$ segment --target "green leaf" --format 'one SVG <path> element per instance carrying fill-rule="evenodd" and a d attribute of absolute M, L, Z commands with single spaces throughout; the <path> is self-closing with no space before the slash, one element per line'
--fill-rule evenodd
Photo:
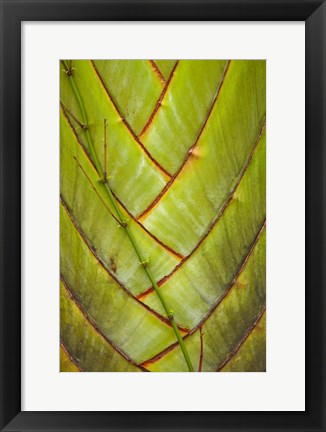
<path fill-rule="evenodd" d="M 84 371 L 79 367 L 77 366 L 76 361 L 77 360 L 73 360 L 62 343 L 61 342 L 60 351 L 60 371 L 71 372 L 75 372 Z"/>
<path fill-rule="evenodd" d="M 148 282 L 138 262 L 134 256 L 134 251 L 130 243 L 116 221 L 110 215 L 106 206 L 112 209 L 104 189 L 98 182 L 99 176 L 73 132 L 73 131 L 61 109 L 61 174 L 60 178 L 61 196 L 63 202 L 73 218 L 76 226 L 83 234 L 86 241 L 96 253 L 107 268 L 111 269 L 114 262 L 116 267 L 114 272 L 121 282 L 136 295 L 141 293 L 147 286 Z M 171 271 L 180 262 L 180 258 L 169 251 L 154 238 L 149 235 L 121 206 L 125 219 L 130 219 L 130 226 L 142 249 L 148 252 L 152 262 L 152 268 L 155 276 L 158 280 Z M 74 155 L 87 173 L 88 179 L 84 174 L 73 159 Z M 100 197 L 96 195 L 92 188 L 92 184 L 98 188 Z"/>
<path fill-rule="evenodd" d="M 238 267 L 246 257 L 253 243 L 265 220 L 265 134 L 263 134 L 256 147 L 251 161 L 222 214 L 219 213 L 209 228 L 209 234 L 203 240 L 198 247 L 169 278 L 166 278 L 162 285 L 166 298 L 172 302 L 177 321 L 187 327 L 191 328 L 199 322 L 201 318 L 224 292 L 237 274 Z M 144 300 L 151 307 L 162 312 L 160 305 L 154 293 L 150 293 Z"/>
<path fill-rule="evenodd" d="M 131 213 L 137 216 L 157 195 L 167 182 L 168 178 L 153 162 L 138 143 L 131 132 L 122 120 L 112 101 L 106 91 L 91 61 L 74 61 L 74 78 L 84 104 L 89 124 L 89 130 L 98 158 L 103 165 L 104 155 L 103 141 L 104 131 L 104 119 L 107 119 L 107 131 L 108 135 L 107 150 L 107 161 L 108 173 L 111 178 L 111 185 L 113 190 Z M 69 76 L 61 71 L 61 98 L 65 107 L 80 119 L 82 115 L 69 81 Z M 77 133 L 82 143 L 87 149 L 87 143 L 84 132 L 79 128 Z M 127 178 L 125 172 L 129 173 Z"/>
<path fill-rule="evenodd" d="M 239 345 L 236 350 L 230 358 L 231 359 L 226 359 L 225 363 L 219 370 L 223 372 L 227 372 L 244 371 L 248 372 L 265 371 L 266 367 L 266 312 L 264 311 L 262 315 L 256 320 L 244 339 L 243 343 Z"/>
<path fill-rule="evenodd" d="M 266 129 L 265 125 L 266 105 L 265 61 L 185 60 L 136 60 L 63 61 L 60 67 L 60 187 L 61 193 L 60 214 L 61 330 L 60 371 L 200 371 L 266 371 L 265 331 L 266 319 Z M 102 179 L 106 171 L 107 182 Z"/>
<path fill-rule="evenodd" d="M 176 61 L 174 60 L 155 60 L 154 62 L 156 66 L 159 70 L 165 80 L 168 80 L 176 64 Z"/>
<path fill-rule="evenodd" d="M 212 103 L 217 95 L 219 86 L 222 82 L 228 64 L 224 61 L 191 61 L 185 60 L 179 62 L 176 66 L 158 108 L 151 122 L 140 136 L 144 145 L 157 161 L 172 175 L 176 172 L 188 150 L 194 142 L 204 124 Z"/>
<path fill-rule="evenodd" d="M 227 289 L 222 296 L 218 297 L 214 305 L 202 317 L 201 321 L 194 326 L 186 339 L 186 343 L 194 364 L 198 364 L 200 352 L 199 328 L 202 328 L 204 344 L 203 354 L 203 370 L 210 371 L 216 371 L 232 354 L 239 344 L 243 344 L 248 336 L 254 328 L 254 324 L 265 308 L 266 295 L 265 288 L 265 228 L 263 227 L 256 237 L 255 242 L 237 273 L 235 280 Z M 171 371 L 175 370 L 187 371 L 179 347 L 174 344 L 173 348 L 167 347 L 165 354 L 152 363 L 146 363 L 146 367 L 152 371 Z M 265 353 L 264 345 L 260 353 L 263 357 Z M 241 371 L 248 370 L 250 366 Z"/>
<path fill-rule="evenodd" d="M 143 215 L 140 219 L 147 229 L 161 238 L 164 242 L 175 250 L 183 254 L 188 254 L 194 247 L 207 230 L 211 221 L 229 197 L 241 176 L 247 161 L 250 156 L 262 129 L 265 112 L 265 85 L 264 64 L 256 62 L 232 62 L 229 68 L 209 119 L 202 132 L 192 152 L 186 159 L 176 179 L 172 179 L 156 205 Z M 182 225 L 183 230 L 177 229 Z"/>
<path fill-rule="evenodd" d="M 163 84 L 150 63 L 138 60 L 133 61 L 123 60 L 95 60 L 94 64 L 102 78 L 103 82 L 116 105 L 137 136 L 141 132 L 149 118 L 163 89 Z"/>

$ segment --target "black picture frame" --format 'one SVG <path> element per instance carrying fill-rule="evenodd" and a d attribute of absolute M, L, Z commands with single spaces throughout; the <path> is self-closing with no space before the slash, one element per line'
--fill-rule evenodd
<path fill-rule="evenodd" d="M 0 169 L 1 189 L 1 246 L 0 250 L 1 278 L 1 295 L 0 372 L 1 384 L 0 431 L 73 431 L 206 431 L 210 430 L 255 431 L 326 431 L 326 358 L 325 247 L 325 53 L 326 7 L 325 2 L 318 0 L 217 0 L 135 1 L 85 0 L 0 0 L 1 10 L 1 165 Z M 21 412 L 21 172 L 21 21 L 97 21 L 101 20 L 205 21 L 305 21 L 306 60 L 305 64 L 306 82 L 305 88 L 306 128 L 306 318 L 306 410 L 302 412 L 79 412 Z"/>

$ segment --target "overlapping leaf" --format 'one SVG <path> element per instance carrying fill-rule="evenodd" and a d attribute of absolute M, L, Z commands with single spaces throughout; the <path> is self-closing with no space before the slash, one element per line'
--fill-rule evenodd
<path fill-rule="evenodd" d="M 194 368 L 204 371 L 265 371 L 265 236 L 265 165 L 266 143 L 265 112 L 265 61 L 147 61 L 72 61 L 74 79 L 87 113 L 88 126 L 100 164 L 107 167 L 110 185 L 120 208 L 144 256 L 149 257 L 149 266 L 169 305 L 183 337 Z M 66 73 L 61 69 L 61 175 L 61 371 L 187 371 L 187 366 L 169 320 L 146 276 L 124 231 L 112 216 L 113 209 L 89 153 L 80 107 Z M 107 120 L 107 151 L 104 150 L 104 119 Z"/>

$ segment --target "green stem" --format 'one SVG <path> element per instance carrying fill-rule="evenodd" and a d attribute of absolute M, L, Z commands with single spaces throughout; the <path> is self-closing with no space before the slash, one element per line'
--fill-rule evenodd
<path fill-rule="evenodd" d="M 121 212 L 117 204 L 114 196 L 106 179 L 104 177 L 104 186 L 112 206 L 122 226 L 125 230 L 138 258 L 160 301 L 169 319 L 183 354 L 188 368 L 190 372 L 194 371 L 186 346 L 174 319 L 173 314 L 167 304 L 165 299 L 150 270 L 145 262 L 144 257 L 130 229 L 124 220 Z M 86 127 L 84 131 L 86 136 L 86 138 L 91 156 L 98 172 L 102 178 L 104 174 L 96 154 L 88 127 L 88 121 L 86 112 L 83 101 L 80 95 L 73 76 L 71 66 L 68 66 L 67 62 L 63 60 L 62 62 L 70 79 L 71 86 L 78 103 L 82 117 L 82 122 Z"/>

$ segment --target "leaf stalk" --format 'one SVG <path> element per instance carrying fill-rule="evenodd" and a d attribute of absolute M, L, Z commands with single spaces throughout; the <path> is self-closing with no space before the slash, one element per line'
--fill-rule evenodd
<path fill-rule="evenodd" d="M 119 224 L 124 228 L 129 239 L 141 264 L 145 262 L 144 257 L 127 223 L 124 219 L 109 185 L 106 175 L 106 160 L 105 163 L 105 173 L 104 173 L 97 157 L 88 126 L 88 121 L 86 112 L 83 101 L 79 93 L 72 71 L 71 63 L 68 65 L 66 61 L 62 60 L 66 72 L 69 78 L 70 83 L 80 109 L 82 117 L 82 122 L 85 126 L 84 131 L 88 145 L 88 149 L 92 158 L 99 175 L 103 180 L 103 185 L 116 215 L 113 219 L 118 219 Z M 166 301 L 148 265 L 142 265 L 143 269 L 152 285 L 168 317 L 181 349 L 190 373 L 194 371 L 186 346 L 175 321 L 173 314 Z M 106 130 L 105 132 L 105 148 L 106 146 Z M 106 120 L 105 122 L 105 130 L 106 128 Z"/>

